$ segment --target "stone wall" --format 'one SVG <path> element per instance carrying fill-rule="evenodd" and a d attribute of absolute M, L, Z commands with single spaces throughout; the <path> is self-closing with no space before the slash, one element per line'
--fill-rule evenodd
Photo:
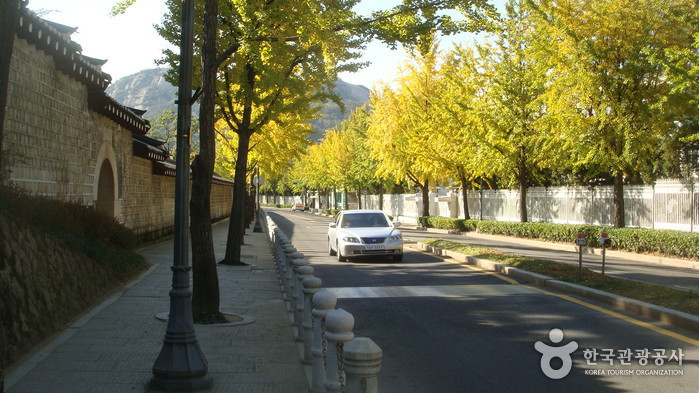
<path fill-rule="evenodd" d="M 87 88 L 56 69 L 53 59 L 24 40 L 16 38 L 12 55 L 5 124 L 4 147 L 7 151 L 12 181 L 17 185 L 34 193 L 59 197 L 63 199 L 92 201 L 96 154 L 96 147 L 101 142 L 102 132 L 94 129 L 87 105 Z"/>
<path fill-rule="evenodd" d="M 174 223 L 174 196 L 175 178 L 171 174 L 154 171 L 157 160 L 135 155 L 133 133 L 108 117 L 89 108 L 90 93 L 86 85 L 59 71 L 54 58 L 22 38 L 16 38 L 14 46 L 11 67 L 4 140 L 11 182 L 33 193 L 98 206 L 103 203 L 118 220 L 133 231 L 150 239 L 172 232 Z M 212 218 L 217 219 L 229 216 L 232 199 L 232 183 L 218 181 L 212 187 Z M 112 173 L 108 177 L 110 197 L 106 201 L 98 199 L 99 182 L 105 162 Z"/>
<path fill-rule="evenodd" d="M 0 319 L 2 326 L 0 337 L 0 369 L 17 360 L 34 345 L 62 328 L 87 307 L 103 296 L 114 284 L 103 267 L 81 254 L 71 250 L 63 243 L 7 216 L 0 212 L 0 297 L 2 304 L 0 308 Z"/>

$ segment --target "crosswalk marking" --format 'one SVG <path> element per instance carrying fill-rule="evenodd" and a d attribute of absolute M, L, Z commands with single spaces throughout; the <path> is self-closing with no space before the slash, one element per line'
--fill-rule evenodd
<path fill-rule="evenodd" d="M 379 298 L 402 297 L 456 297 L 479 296 L 485 295 L 490 296 L 537 293 L 529 288 L 521 286 L 496 284 L 494 285 L 457 285 L 435 286 L 394 286 L 372 287 L 347 287 L 325 288 L 340 298 Z"/>

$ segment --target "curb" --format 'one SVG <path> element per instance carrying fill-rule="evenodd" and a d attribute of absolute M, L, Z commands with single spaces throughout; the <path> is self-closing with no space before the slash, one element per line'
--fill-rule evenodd
<path fill-rule="evenodd" d="M 533 245 L 545 248 L 578 253 L 578 246 L 565 243 L 551 242 L 535 239 L 524 238 L 502 235 L 494 235 L 476 232 L 465 232 L 442 229 L 417 227 L 416 230 L 439 234 L 459 235 L 464 237 L 486 239 L 501 240 L 505 239 L 510 243 Z M 699 269 L 699 261 L 679 258 L 637 253 L 628 251 L 607 249 L 606 252 L 607 257 L 613 257 L 640 262 L 653 263 L 672 267 L 694 269 Z M 583 247 L 583 253 L 586 255 L 601 255 L 601 248 Z"/>
<path fill-rule="evenodd" d="M 544 275 L 530 272 L 488 260 L 481 259 L 428 245 L 418 241 L 417 245 L 420 250 L 443 256 L 446 256 L 458 261 L 477 266 L 484 269 L 498 272 L 536 286 L 547 288 L 601 302 L 618 309 L 630 312 L 694 332 L 699 332 L 699 317 L 693 315 L 625 297 L 571 283 L 560 281 Z"/>

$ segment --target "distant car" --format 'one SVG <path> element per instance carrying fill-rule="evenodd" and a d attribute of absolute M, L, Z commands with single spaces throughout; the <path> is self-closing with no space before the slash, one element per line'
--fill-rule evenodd
<path fill-rule="evenodd" d="M 301 203 L 297 203 L 292 205 L 291 210 L 294 211 L 298 210 L 303 211 L 305 210 L 305 205 Z"/>
<path fill-rule="evenodd" d="M 401 223 L 392 223 L 389 217 L 380 210 L 347 210 L 339 212 L 333 222 L 329 224 L 328 233 L 328 245 L 329 255 L 337 257 L 338 261 L 345 261 L 350 258 L 375 255 L 391 256 L 396 261 L 401 261 L 403 257 L 403 251 L 404 241 L 401 233 L 397 228 Z"/>

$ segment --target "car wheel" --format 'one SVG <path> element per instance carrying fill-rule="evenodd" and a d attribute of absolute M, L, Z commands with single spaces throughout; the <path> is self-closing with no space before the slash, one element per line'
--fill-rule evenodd
<path fill-rule="evenodd" d="M 336 256 L 336 251 L 332 248 L 332 244 L 329 238 L 328 241 L 328 254 L 331 256 Z"/>

